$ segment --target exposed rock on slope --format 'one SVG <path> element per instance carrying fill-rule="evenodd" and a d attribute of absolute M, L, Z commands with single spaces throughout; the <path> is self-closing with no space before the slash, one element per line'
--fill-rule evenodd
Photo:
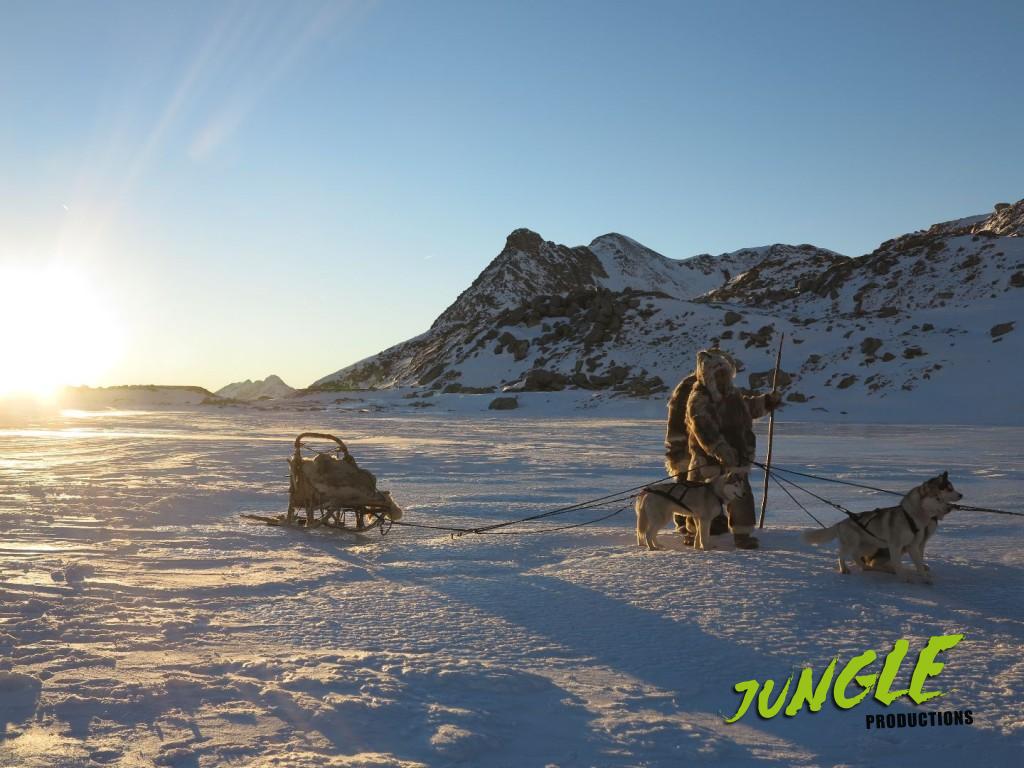
<path fill-rule="evenodd" d="M 296 390 L 288 385 L 277 375 L 271 375 L 263 380 L 236 382 L 225 386 L 215 393 L 218 397 L 249 401 L 285 397 L 293 394 Z"/>
<path fill-rule="evenodd" d="M 941 403 L 979 389 L 978 369 L 988 367 L 983 397 L 994 409 L 1018 408 L 1009 382 L 1019 378 L 1020 333 L 989 333 L 1021 319 L 1024 282 L 1024 200 L 987 214 L 946 222 L 885 242 L 868 255 L 853 259 L 812 245 L 775 245 L 680 260 L 669 259 L 620 234 L 607 234 L 582 247 L 553 244 L 525 228 L 510 233 L 504 249 L 424 334 L 321 379 L 313 387 L 327 389 L 416 385 L 457 392 L 500 387 L 517 390 L 575 388 L 645 395 L 662 392 L 692 368 L 695 350 L 715 343 L 733 352 L 751 371 L 771 370 L 776 332 L 785 330 L 790 341 L 785 357 L 787 400 L 821 411 L 843 413 L 850 409 L 883 419 L 920 405 L 923 390 Z M 998 341 L 1001 356 L 989 351 Z"/>

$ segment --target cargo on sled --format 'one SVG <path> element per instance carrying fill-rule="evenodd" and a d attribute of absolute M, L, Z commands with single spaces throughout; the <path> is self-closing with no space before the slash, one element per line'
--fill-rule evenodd
<path fill-rule="evenodd" d="M 377 478 L 370 472 L 359 467 L 343 441 L 336 436 L 324 433 L 304 432 L 295 439 L 293 455 L 288 459 L 290 470 L 289 500 L 287 513 L 273 517 L 250 515 L 245 516 L 273 525 L 291 525 L 312 528 L 322 526 L 354 532 L 364 532 L 379 526 L 382 533 L 390 529 L 392 523 L 402 517 L 402 510 L 391 498 L 390 492 L 377 489 Z M 336 446 L 326 450 L 317 450 L 306 444 L 310 441 L 333 442 Z M 303 457 L 302 450 L 314 453 L 314 457 Z"/>

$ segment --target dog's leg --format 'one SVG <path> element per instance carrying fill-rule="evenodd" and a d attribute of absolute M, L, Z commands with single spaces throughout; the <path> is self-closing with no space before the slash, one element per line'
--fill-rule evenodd
<path fill-rule="evenodd" d="M 847 542 L 842 527 L 840 527 L 838 540 L 838 569 L 841 574 L 848 575 L 850 571 L 846 563 L 847 556 L 849 555 Z"/>
<path fill-rule="evenodd" d="M 698 530 L 697 539 L 694 545 L 703 551 L 711 550 L 711 520 L 701 517 L 698 521 Z"/>
<path fill-rule="evenodd" d="M 652 552 L 662 549 L 662 545 L 657 543 L 657 526 L 649 523 L 648 521 L 647 526 L 647 548 Z"/>
<path fill-rule="evenodd" d="M 645 533 L 645 539 L 648 550 L 655 551 L 663 548 L 661 546 L 657 541 L 658 529 L 654 526 L 649 525 Z"/>
<path fill-rule="evenodd" d="M 924 583 L 930 584 L 933 583 L 933 579 L 928 569 L 923 560 L 923 553 L 912 543 L 908 551 L 919 575 Z"/>
<path fill-rule="evenodd" d="M 913 581 L 913 574 L 910 570 L 903 567 L 902 562 L 903 548 L 895 541 L 890 538 L 889 543 L 890 561 L 894 574 L 903 581 L 908 582 Z"/>
<path fill-rule="evenodd" d="M 640 496 L 635 503 L 636 519 L 636 538 L 637 546 L 642 548 L 645 544 L 644 537 L 645 522 L 646 518 L 644 507 L 644 497 Z"/>

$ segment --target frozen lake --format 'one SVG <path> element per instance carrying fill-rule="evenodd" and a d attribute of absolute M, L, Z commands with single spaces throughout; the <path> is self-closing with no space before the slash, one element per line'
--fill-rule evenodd
<path fill-rule="evenodd" d="M 927 550 L 936 585 L 904 584 L 884 574 L 837 575 L 833 545 L 811 548 L 797 534 L 814 523 L 774 486 L 760 552 L 736 552 L 724 536 L 717 552 L 684 551 L 669 530 L 661 535 L 669 551 L 649 554 L 636 549 L 631 508 L 598 525 L 545 535 L 461 537 L 396 526 L 387 537 L 284 530 L 241 521 L 238 514 L 284 512 L 291 439 L 304 430 L 335 432 L 406 510 L 406 521 L 461 526 L 516 518 L 662 478 L 660 420 L 558 415 L 423 413 L 411 407 L 374 412 L 320 406 L 301 410 L 203 409 L 168 412 L 76 412 L 0 427 L 0 730 L 0 766 L 278 765 L 286 766 L 674 766 L 688 763 L 874 766 L 895 760 L 906 765 L 953 766 L 986 754 L 986 764 L 1010 765 L 1023 745 L 1024 519 L 954 511 Z M 779 422 L 774 456 L 779 465 L 904 491 L 947 468 L 967 504 L 1017 509 L 1024 475 L 1024 428 L 862 426 Z M 732 726 L 722 721 L 739 703 L 731 686 L 745 679 L 783 678 L 804 665 L 819 669 L 871 649 L 883 653 L 905 637 L 915 655 L 931 635 L 964 633 L 937 682 L 946 695 L 919 708 L 924 711 L 972 709 L 974 726 L 867 731 L 865 714 L 914 711 L 904 698 L 888 710 L 872 702 L 762 721 L 753 712 Z M 892 502 L 865 490 L 808 481 L 810 489 L 859 511 Z M 540 526 L 579 522 L 606 513 L 592 510 L 544 521 Z M 840 514 L 805 496 L 810 511 L 829 524 Z"/>

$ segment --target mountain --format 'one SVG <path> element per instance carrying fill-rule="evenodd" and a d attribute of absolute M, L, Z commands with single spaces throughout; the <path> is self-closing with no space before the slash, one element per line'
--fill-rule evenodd
<path fill-rule="evenodd" d="M 89 409 L 119 408 L 124 409 L 143 409 L 155 407 L 181 407 L 201 404 L 213 397 L 212 393 L 204 388 L 196 386 L 164 385 L 119 385 L 121 386 L 97 387 L 80 386 L 64 388 L 59 394 L 58 399 L 62 407 Z"/>
<path fill-rule="evenodd" d="M 248 401 L 264 399 L 272 399 L 286 397 L 297 391 L 288 385 L 277 375 L 271 375 L 263 380 L 237 382 L 224 386 L 215 393 L 217 397 Z"/>
<path fill-rule="evenodd" d="M 868 420 L 927 419 L 931 408 L 943 409 L 937 418 L 950 421 L 949 403 L 972 399 L 980 421 L 1024 423 L 1017 390 L 1023 350 L 1020 329 L 1024 281 L 1024 201 L 997 205 L 993 213 L 944 222 L 885 242 L 869 254 L 853 258 L 817 246 L 779 244 L 675 261 L 615 232 L 574 248 L 554 243 L 525 228 L 510 233 L 501 252 L 425 333 L 318 380 L 313 389 L 420 386 L 449 391 L 582 388 L 640 396 L 662 394 L 692 368 L 695 351 L 716 344 L 733 353 L 743 367 L 740 384 L 763 388 L 773 365 L 778 331 L 786 334 L 782 377 L 788 401 L 811 413 L 850 415 Z"/>

